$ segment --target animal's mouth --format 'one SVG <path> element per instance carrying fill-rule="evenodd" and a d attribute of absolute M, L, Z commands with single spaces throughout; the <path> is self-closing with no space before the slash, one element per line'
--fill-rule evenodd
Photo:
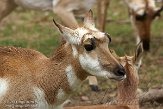
<path fill-rule="evenodd" d="M 108 79 L 112 79 L 118 81 L 123 81 L 126 77 L 126 75 L 122 76 L 120 76 L 108 77 Z"/>

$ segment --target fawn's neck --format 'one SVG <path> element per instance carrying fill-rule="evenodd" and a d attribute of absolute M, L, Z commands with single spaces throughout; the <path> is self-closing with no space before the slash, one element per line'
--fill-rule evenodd
<path fill-rule="evenodd" d="M 138 101 L 138 97 L 137 93 L 138 83 L 139 81 L 137 72 L 134 71 L 134 72 L 131 72 L 131 70 L 128 66 L 127 68 L 126 69 L 126 74 L 127 78 L 124 80 L 118 83 L 118 100 L 117 98 L 118 104 L 127 105 L 128 105 L 132 108 L 130 109 L 137 109 L 139 108 L 138 103 L 139 103 Z M 127 65 L 129 66 L 131 65 Z M 133 68 L 132 70 L 133 71 Z"/>

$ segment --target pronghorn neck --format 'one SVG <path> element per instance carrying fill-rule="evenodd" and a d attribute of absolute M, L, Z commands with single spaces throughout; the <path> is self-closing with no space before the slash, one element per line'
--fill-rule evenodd
<path fill-rule="evenodd" d="M 138 107 L 138 98 L 137 91 L 139 80 L 138 75 L 135 68 L 133 67 L 135 67 L 132 63 L 128 62 L 128 60 L 125 61 L 127 61 L 125 67 L 126 73 L 126 79 L 118 83 L 118 98 L 117 100 L 119 104 L 127 105 L 131 106 L 131 109 L 138 109 L 139 105 Z"/>
<path fill-rule="evenodd" d="M 63 65 L 64 67 L 62 68 L 67 68 L 63 70 L 65 70 L 71 67 L 73 70 L 76 77 L 80 80 L 81 80 L 81 81 L 86 79 L 90 74 L 83 69 L 79 61 L 79 55 L 77 47 L 74 46 L 66 43 L 62 45 L 58 48 L 60 49 L 57 49 L 55 54 L 52 58 L 53 61 L 55 62 L 59 62 L 61 66 Z"/>
<path fill-rule="evenodd" d="M 56 103 L 56 99 L 58 103 L 58 99 L 62 99 L 61 102 L 66 99 L 65 96 L 71 94 L 71 91 L 76 91 L 76 90 L 79 86 L 83 80 L 85 80 L 88 75 L 88 73 L 81 68 L 78 58 L 75 58 L 73 53 L 73 49 L 71 45 L 67 44 L 63 44 L 65 45 L 62 45 L 57 49 L 55 53 L 50 60 L 52 64 L 52 68 L 48 69 L 48 71 L 42 75 L 39 79 L 39 87 L 44 90 L 45 94 L 45 97 L 48 103 L 52 104 Z M 60 97 L 59 93 L 63 93 L 64 96 Z M 64 95 L 65 93 L 66 95 Z"/>

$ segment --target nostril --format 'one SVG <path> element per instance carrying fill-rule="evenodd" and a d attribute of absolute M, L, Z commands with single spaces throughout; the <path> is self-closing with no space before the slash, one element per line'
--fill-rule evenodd
<path fill-rule="evenodd" d="M 119 76 L 124 76 L 125 74 L 125 69 L 121 66 L 119 66 L 117 72 L 116 70 L 116 75 Z"/>
<path fill-rule="evenodd" d="M 121 69 L 117 71 L 117 76 L 124 76 L 125 75 L 125 71 L 122 69 Z"/>

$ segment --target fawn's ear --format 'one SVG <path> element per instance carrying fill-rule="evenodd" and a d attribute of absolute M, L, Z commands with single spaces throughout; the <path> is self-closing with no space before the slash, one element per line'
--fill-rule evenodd
<path fill-rule="evenodd" d="M 64 26 L 58 23 L 53 19 L 53 21 L 55 25 L 58 29 L 64 38 L 65 40 L 66 38 L 66 41 L 72 44 L 76 44 L 80 43 L 80 42 L 79 38 L 77 34 L 75 34 L 74 30 Z"/>
<path fill-rule="evenodd" d="M 84 19 L 84 26 L 88 28 L 95 28 L 95 24 L 93 16 L 93 14 L 92 10 L 89 10 L 89 11 L 86 15 Z"/>
<path fill-rule="evenodd" d="M 137 46 L 136 49 L 134 57 L 134 61 L 135 65 L 140 66 L 139 64 L 141 64 L 141 59 L 143 55 L 144 50 L 143 49 L 143 45 L 141 41 Z"/>

